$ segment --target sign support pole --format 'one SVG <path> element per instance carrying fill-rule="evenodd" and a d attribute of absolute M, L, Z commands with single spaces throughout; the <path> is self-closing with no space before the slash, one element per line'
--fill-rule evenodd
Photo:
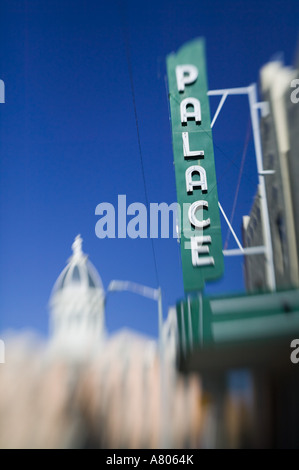
<path fill-rule="evenodd" d="M 265 176 L 269 174 L 273 174 L 273 170 L 264 170 L 263 166 L 262 149 L 259 124 L 258 111 L 263 103 L 258 103 L 257 96 L 256 84 L 253 84 L 247 87 L 243 87 L 227 89 L 212 90 L 208 91 L 208 96 L 222 96 L 221 100 L 219 104 L 212 122 L 213 127 L 228 95 L 237 95 L 246 94 L 248 95 L 253 134 L 257 168 L 260 192 L 262 228 L 264 241 L 264 250 L 260 247 L 252 247 L 251 249 L 239 247 L 239 250 L 224 250 L 224 255 L 251 255 L 264 252 L 266 263 L 266 272 L 268 288 L 272 291 L 276 291 L 276 285 L 272 242 L 270 224 L 265 182 Z"/>
<path fill-rule="evenodd" d="M 262 150 L 259 124 L 258 119 L 258 106 L 256 84 L 253 84 L 248 87 L 248 93 L 254 140 L 256 158 L 260 191 L 261 211 L 262 226 L 263 230 L 265 248 L 266 268 L 266 272 L 268 284 L 271 291 L 276 291 L 276 286 L 273 255 L 272 241 L 270 226 L 269 214 L 268 210 L 266 190 L 264 173 L 263 172 Z"/>

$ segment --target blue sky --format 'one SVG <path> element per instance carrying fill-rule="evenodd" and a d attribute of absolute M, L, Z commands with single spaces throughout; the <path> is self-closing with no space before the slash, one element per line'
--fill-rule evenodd
<path fill-rule="evenodd" d="M 0 105 L 0 257 L 0 330 L 30 328 L 46 336 L 48 329 L 48 301 L 51 289 L 71 252 L 71 243 L 79 232 L 85 241 L 83 247 L 100 273 L 106 289 L 111 279 L 126 279 L 154 287 L 162 286 L 164 311 L 184 294 L 177 240 L 154 239 L 159 280 L 155 273 L 150 239 L 98 239 L 95 234 L 95 208 L 101 201 L 116 204 L 118 194 L 126 194 L 128 203 L 145 201 L 126 51 L 127 44 L 130 56 L 149 202 L 174 202 L 176 197 L 169 114 L 165 85 L 166 55 L 176 50 L 185 42 L 199 36 L 206 38 L 208 80 L 210 89 L 248 85 L 257 81 L 260 67 L 270 59 L 282 58 L 287 66 L 294 62 L 298 32 L 299 6 L 297 0 L 252 2 L 218 1 L 114 1 L 2 0 L 0 6 L 0 77 L 6 84 L 6 103 Z M 246 97 L 233 97 L 226 103 L 221 116 L 213 128 L 219 199 L 229 215 L 231 211 L 248 124 L 249 112 Z M 112 332 L 124 325 L 154 336 L 157 332 L 156 305 L 150 300 L 128 293 L 112 294 L 107 303 L 107 327 Z M 234 224 L 240 236 L 241 216 L 249 212 L 256 189 L 255 158 L 251 141 L 248 147 Z M 213 283 L 207 289 L 212 295 L 243 290 L 241 257 L 226 259 L 225 277 L 221 282 Z M 210 102 L 212 116 L 218 101 L 214 97 Z M 223 239 L 227 229 L 223 224 Z M 235 247 L 231 236 L 230 247 Z"/>

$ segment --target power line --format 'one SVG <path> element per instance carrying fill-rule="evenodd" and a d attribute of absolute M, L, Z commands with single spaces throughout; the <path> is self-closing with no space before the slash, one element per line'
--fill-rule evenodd
<path fill-rule="evenodd" d="M 236 208 L 237 201 L 238 197 L 243 170 L 249 142 L 250 137 L 251 123 L 249 118 L 246 136 L 243 151 L 241 163 L 236 190 L 231 214 L 230 219 L 230 224 L 232 225 L 233 220 Z M 224 250 L 227 249 L 229 238 L 231 233 L 230 229 L 228 229 L 224 246 Z"/>
<path fill-rule="evenodd" d="M 119 2 L 119 6 L 121 17 L 122 30 L 124 39 L 125 49 L 128 69 L 130 82 L 132 100 L 134 112 L 136 129 L 140 161 L 141 170 L 144 188 L 145 199 L 147 208 L 149 211 L 149 201 L 146 182 L 143 159 L 140 136 L 139 128 L 139 124 L 136 103 L 134 85 L 132 68 L 130 52 L 129 44 L 128 31 L 127 27 L 126 18 L 123 7 L 122 2 Z M 159 285 L 160 287 L 156 256 L 154 245 L 153 238 L 150 237 L 151 242 L 154 265 L 156 279 L 158 287 Z"/>

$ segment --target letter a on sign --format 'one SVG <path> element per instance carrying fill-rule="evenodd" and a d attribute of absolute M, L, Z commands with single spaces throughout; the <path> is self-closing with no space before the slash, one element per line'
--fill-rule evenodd
<path fill-rule="evenodd" d="M 176 53 L 170 54 L 167 58 L 167 68 L 172 128 L 172 138 L 175 166 L 177 198 L 183 214 L 183 207 L 189 207 L 187 217 L 181 217 L 180 223 L 181 243 L 181 251 L 184 286 L 186 292 L 194 291 L 203 289 L 205 281 L 220 278 L 223 273 L 223 263 L 222 242 L 213 146 L 207 86 L 205 58 L 205 47 L 203 39 L 197 39 L 186 44 Z"/>

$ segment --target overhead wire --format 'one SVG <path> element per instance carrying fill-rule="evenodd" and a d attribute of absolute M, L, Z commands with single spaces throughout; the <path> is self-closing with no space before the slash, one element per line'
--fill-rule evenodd
<path fill-rule="evenodd" d="M 130 50 L 129 43 L 129 36 L 126 17 L 123 4 L 120 0 L 119 4 L 119 8 L 121 19 L 122 30 L 125 48 L 126 57 L 130 82 L 131 94 L 135 120 L 137 139 L 138 143 L 139 157 L 143 183 L 146 206 L 149 212 L 149 201 L 144 168 L 143 156 L 141 144 L 139 125 L 135 94 L 133 75 Z M 160 286 L 157 264 L 155 249 L 153 239 L 154 238 L 150 237 L 151 243 L 155 274 L 157 285 Z"/>
<path fill-rule="evenodd" d="M 248 120 L 247 131 L 244 146 L 242 155 L 241 164 L 239 172 L 236 190 L 235 194 L 231 213 L 229 221 L 231 225 L 232 225 L 236 208 L 239 192 L 245 161 L 247 153 L 248 146 L 250 138 L 251 128 L 251 123 L 250 119 Z M 232 231 L 228 228 L 225 242 L 224 246 L 224 250 L 228 249 L 227 248 L 231 232 Z"/>

